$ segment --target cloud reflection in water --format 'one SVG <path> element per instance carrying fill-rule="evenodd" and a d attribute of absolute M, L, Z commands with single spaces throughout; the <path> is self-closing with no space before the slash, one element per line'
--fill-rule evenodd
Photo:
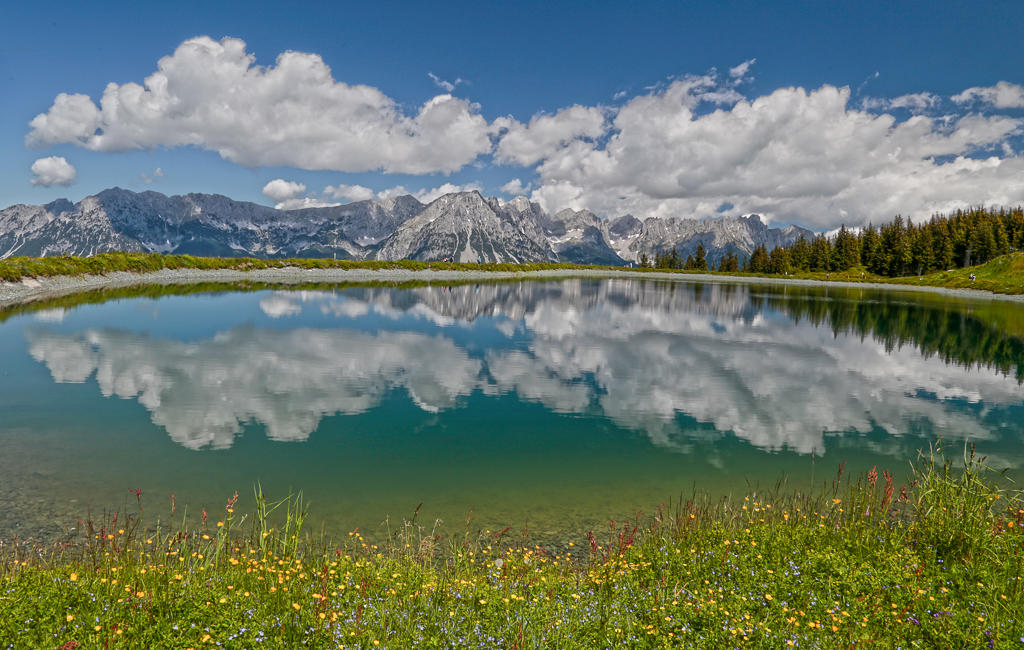
<path fill-rule="evenodd" d="M 645 432 L 655 444 L 684 450 L 695 437 L 719 436 L 726 430 L 764 450 L 791 449 L 801 453 L 823 452 L 827 433 L 884 431 L 897 436 L 923 424 L 950 437 L 988 438 L 994 425 L 983 417 L 993 408 L 1022 405 L 1022 387 L 1013 379 L 983 367 L 965 368 L 922 353 L 908 345 L 894 350 L 870 337 L 839 333 L 758 305 L 747 289 L 741 286 L 568 281 L 564 282 L 421 288 L 413 290 L 367 289 L 332 292 L 277 292 L 260 297 L 260 309 L 273 320 L 303 316 L 308 308 L 337 319 L 338 329 L 235 327 L 204 341 L 184 343 L 108 329 L 65 335 L 38 328 L 29 332 L 30 354 L 48 367 L 57 382 L 82 382 L 94 374 L 103 395 L 137 399 L 176 442 L 192 449 L 229 447 L 245 422 L 259 422 L 275 440 L 305 440 L 327 415 L 361 413 L 376 407 L 387 392 L 403 388 L 419 407 L 431 413 L 457 407 L 460 398 L 479 390 L 488 395 L 513 393 L 557 412 L 602 415 L 620 426 Z M 509 340 L 471 355 L 448 328 L 470 329 L 483 318 Z M 412 331 L 359 331 L 353 321 L 371 314 L 402 326 L 406 318 L 422 324 Z M 714 426 L 714 431 L 681 425 L 681 416 Z"/>

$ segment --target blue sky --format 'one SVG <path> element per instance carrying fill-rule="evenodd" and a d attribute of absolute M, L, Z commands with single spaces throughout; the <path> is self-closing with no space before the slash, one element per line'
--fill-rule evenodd
<path fill-rule="evenodd" d="M 76 200 L 111 186 L 168 193 L 211 192 L 285 207 L 334 203 L 406 190 L 428 199 L 442 188 L 478 188 L 489 195 L 527 194 L 549 209 L 585 207 L 606 215 L 683 216 L 760 212 L 777 221 L 824 227 L 980 203 L 1024 202 L 1021 126 L 1024 114 L 1024 55 L 1016 44 L 1024 18 L 1024 3 L 850 2 L 560 3 L 305 3 L 301 8 L 280 3 L 112 3 L 21 3 L 5 10 L 6 36 L 0 44 L 0 78 L 5 89 L 0 124 L 0 204 L 43 203 L 62 196 Z M 158 70 L 161 57 L 171 57 L 165 94 L 140 85 Z M 106 87 L 113 82 L 119 111 L 99 110 Z M 302 53 L 283 68 L 278 57 L 288 51 Z M 65 106 L 56 101 L 61 93 L 78 98 Z"/>

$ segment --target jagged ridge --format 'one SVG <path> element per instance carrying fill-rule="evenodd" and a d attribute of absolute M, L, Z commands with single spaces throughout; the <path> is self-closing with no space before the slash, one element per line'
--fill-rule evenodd
<path fill-rule="evenodd" d="M 631 215 L 605 220 L 588 211 L 563 210 L 551 216 L 523 196 L 507 201 L 485 197 L 476 191 L 447 194 L 426 205 L 408 195 L 380 201 L 367 200 L 340 206 L 284 211 L 219 195 L 199 194 L 168 196 L 152 191 L 137 193 L 115 187 L 74 203 L 63 198 L 43 206 L 15 205 L 0 211 L 0 258 L 15 256 L 91 255 L 111 251 L 184 253 L 197 255 L 275 257 L 336 257 L 340 259 L 402 259 L 504 262 L 563 262 L 622 265 L 674 248 L 684 257 L 703 244 L 712 263 L 731 251 L 745 257 L 762 243 L 769 249 L 815 235 L 802 227 L 769 228 L 757 215 L 716 219 L 648 218 L 643 221 Z"/>

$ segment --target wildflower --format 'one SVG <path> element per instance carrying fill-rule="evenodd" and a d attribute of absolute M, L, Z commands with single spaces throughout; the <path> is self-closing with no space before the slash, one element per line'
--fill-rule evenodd
<path fill-rule="evenodd" d="M 74 582 L 78 580 L 78 574 L 76 573 L 72 573 L 70 576 L 70 581 Z"/>
<path fill-rule="evenodd" d="M 293 601 L 292 606 L 295 610 L 299 610 L 301 609 L 301 605 L 298 603 Z"/>
<path fill-rule="evenodd" d="M 70 622 L 74 620 L 74 615 L 70 614 L 69 613 L 66 617 L 66 619 L 69 623 Z"/>

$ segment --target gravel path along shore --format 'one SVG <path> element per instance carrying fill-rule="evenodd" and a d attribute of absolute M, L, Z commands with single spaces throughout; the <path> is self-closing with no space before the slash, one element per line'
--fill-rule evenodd
<path fill-rule="evenodd" d="M 245 271 L 177 269 L 144 273 L 116 272 L 103 275 L 59 276 L 24 279 L 18 282 L 0 282 L 0 309 L 22 303 L 37 301 L 85 291 L 157 284 L 168 285 L 207 282 L 236 282 L 245 281 L 286 285 L 306 283 L 383 282 L 429 281 L 433 282 L 487 280 L 518 278 L 525 280 L 579 277 L 594 278 L 632 278 L 753 284 L 826 287 L 841 287 L 903 291 L 922 291 L 966 298 L 1024 302 L 1024 295 L 1005 295 L 976 290 L 889 284 L 807 280 L 788 278 L 735 277 L 718 275 L 602 270 L 555 270 L 520 272 L 499 272 L 460 270 L 429 270 L 417 271 L 401 269 L 315 269 L 283 268 Z"/>

